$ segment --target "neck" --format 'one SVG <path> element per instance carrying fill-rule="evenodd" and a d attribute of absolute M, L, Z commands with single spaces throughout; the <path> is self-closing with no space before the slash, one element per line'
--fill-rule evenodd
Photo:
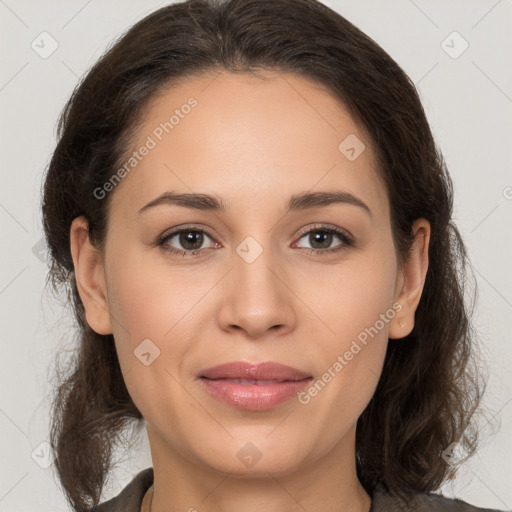
<path fill-rule="evenodd" d="M 307 464 L 299 464 L 297 469 L 278 474 L 267 471 L 254 477 L 232 473 L 223 474 L 209 467 L 195 463 L 171 449 L 159 436 L 151 435 L 150 439 L 154 473 L 153 489 L 145 496 L 152 506 L 147 507 L 148 512 L 164 512 L 170 510 L 181 510 L 191 512 L 240 512 L 255 512 L 263 510 L 267 512 L 280 512 L 284 510 L 291 512 L 369 512 L 371 499 L 357 479 L 355 463 L 355 429 L 349 439 L 345 439 L 324 456 Z"/>

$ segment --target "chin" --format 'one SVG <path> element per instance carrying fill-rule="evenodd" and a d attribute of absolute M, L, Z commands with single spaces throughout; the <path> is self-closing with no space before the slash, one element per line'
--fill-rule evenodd
<path fill-rule="evenodd" d="M 292 446 L 274 445 L 262 436 L 260 444 L 257 438 L 253 441 L 235 443 L 235 448 L 231 443 L 227 446 L 218 445 L 214 454 L 210 453 L 206 456 L 200 457 L 209 468 L 224 474 L 228 474 L 234 478 L 268 478 L 270 474 L 276 477 L 281 477 L 292 473 L 305 464 L 301 454 L 300 446 Z"/>

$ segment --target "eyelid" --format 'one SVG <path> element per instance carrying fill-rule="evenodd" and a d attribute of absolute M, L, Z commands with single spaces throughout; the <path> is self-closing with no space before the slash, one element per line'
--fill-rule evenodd
<path fill-rule="evenodd" d="M 318 223 L 313 223 L 315 224 L 307 226 L 300 231 L 298 235 L 300 238 L 304 235 L 309 233 L 310 231 L 319 230 L 332 231 L 338 234 L 343 235 L 351 242 L 354 242 L 354 237 L 345 229 L 334 225 Z"/>
<path fill-rule="evenodd" d="M 213 239 L 215 236 L 210 233 L 209 228 L 207 229 L 198 226 L 193 224 L 186 224 L 182 226 L 177 226 L 165 232 L 157 238 L 159 243 L 184 231 L 195 231 L 203 233 Z"/>

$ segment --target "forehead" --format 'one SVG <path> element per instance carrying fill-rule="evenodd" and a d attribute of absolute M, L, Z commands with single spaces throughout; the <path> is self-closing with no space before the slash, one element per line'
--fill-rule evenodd
<path fill-rule="evenodd" d="M 223 72 L 216 74 L 205 74 L 162 89 L 149 103 L 132 140 L 130 150 L 124 157 L 125 176 L 120 183 L 112 200 L 127 205 L 134 211 L 166 190 L 217 194 L 223 197 L 228 206 L 242 198 L 246 205 L 263 206 L 262 200 L 282 202 L 292 194 L 314 189 L 340 188 L 365 197 L 368 203 L 381 202 L 384 185 L 376 168 L 372 145 L 366 133 L 350 115 L 341 102 L 322 86 L 291 73 L 264 72 L 257 75 Z"/>

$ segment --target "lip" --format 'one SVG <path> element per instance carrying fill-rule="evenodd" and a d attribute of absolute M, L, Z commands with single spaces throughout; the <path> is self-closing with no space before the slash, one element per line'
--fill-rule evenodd
<path fill-rule="evenodd" d="M 285 402 L 298 394 L 312 379 L 311 375 L 292 367 L 273 362 L 264 362 L 257 365 L 242 361 L 236 361 L 215 366 L 202 371 L 198 376 L 199 380 L 210 394 L 236 408 L 255 411 L 259 411 L 272 408 Z"/>
<path fill-rule="evenodd" d="M 244 361 L 236 361 L 218 365 L 207 369 L 200 372 L 199 376 L 211 379 L 236 379 L 259 380 L 275 380 L 280 382 L 290 380 L 300 380 L 313 376 L 295 368 L 271 361 L 254 364 Z"/>

